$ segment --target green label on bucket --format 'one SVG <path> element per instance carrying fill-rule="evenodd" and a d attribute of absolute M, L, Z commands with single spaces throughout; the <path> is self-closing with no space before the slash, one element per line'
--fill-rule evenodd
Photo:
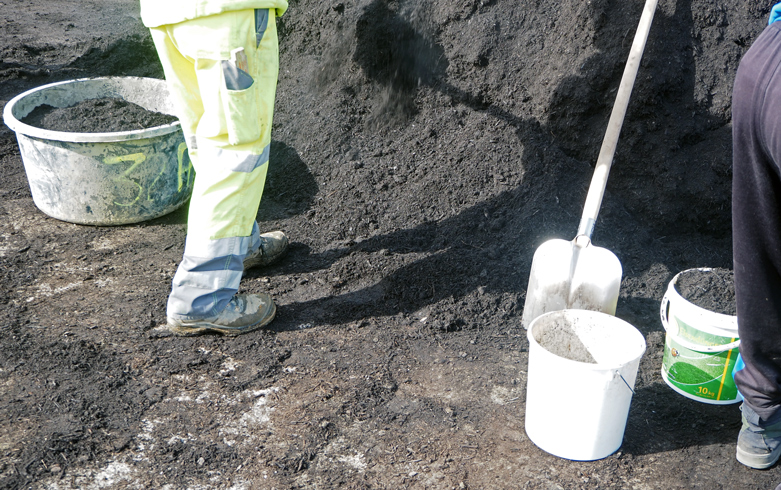
<path fill-rule="evenodd" d="M 669 334 L 666 338 L 662 369 L 663 377 L 667 383 L 685 396 L 699 401 L 728 402 L 737 399 L 737 390 L 732 376 L 732 372 L 737 356 L 737 348 L 722 352 L 714 353 L 701 352 L 689 349 L 676 342 L 675 337 Z M 728 344 L 736 339 L 720 338 L 720 342 L 713 345 Z"/>

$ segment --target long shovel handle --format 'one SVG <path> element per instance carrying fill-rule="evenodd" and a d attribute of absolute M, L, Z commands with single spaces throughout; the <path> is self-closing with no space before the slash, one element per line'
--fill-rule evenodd
<path fill-rule="evenodd" d="M 577 236 L 585 235 L 591 238 L 604 194 L 608 176 L 632 90 L 644 49 L 658 0 L 646 0 L 645 6 L 634 39 L 620 84 L 615 102 L 594 171 L 578 230 Z"/>

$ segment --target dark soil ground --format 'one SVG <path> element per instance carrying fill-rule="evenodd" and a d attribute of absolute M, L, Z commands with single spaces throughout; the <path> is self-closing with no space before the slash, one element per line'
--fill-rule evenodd
<path fill-rule="evenodd" d="M 781 481 L 781 470 L 753 471 L 736 462 L 734 454 L 740 421 L 738 405 L 712 406 L 677 395 L 660 378 L 664 337 L 658 307 L 673 275 L 694 266 L 731 269 L 730 204 L 731 158 L 730 92 L 739 60 L 764 27 L 772 1 L 660 0 L 619 144 L 593 241 L 617 254 L 625 271 L 616 315 L 640 329 L 649 344 L 640 367 L 622 448 L 612 456 L 591 463 L 563 460 L 539 450 L 524 434 L 524 412 L 528 342 L 520 321 L 532 255 L 546 238 L 573 238 L 617 88 L 643 4 L 641 0 L 420 0 L 295 0 L 280 23 L 281 67 L 268 183 L 258 217 L 264 229 L 284 229 L 293 240 L 289 256 L 274 267 L 246 274 L 243 290 L 270 292 L 280 306 L 271 329 L 233 339 L 211 336 L 185 339 L 153 335 L 153 327 L 165 321 L 165 300 L 184 244 L 186 209 L 135 226 L 89 227 L 52 220 L 34 206 L 13 132 L 0 128 L 0 488 L 141 488 L 288 488 L 769 489 Z M 139 21 L 136 0 L 2 0 L 0 11 L 0 105 L 25 90 L 54 81 L 93 76 L 163 76 L 148 34 Z M 584 400 L 571 400 L 574 413 Z"/>

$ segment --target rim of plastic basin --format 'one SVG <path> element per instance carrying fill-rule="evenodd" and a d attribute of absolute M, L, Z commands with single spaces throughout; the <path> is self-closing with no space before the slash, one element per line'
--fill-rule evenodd
<path fill-rule="evenodd" d="M 28 90 L 12 98 L 4 107 L 3 118 L 6 125 L 15 132 L 30 137 L 55 141 L 82 143 L 103 143 L 134 140 L 150 138 L 175 132 L 181 130 L 181 125 L 178 120 L 165 125 L 137 130 L 113 132 L 93 133 L 69 132 L 47 130 L 26 124 L 19 120 L 14 114 L 14 109 L 19 102 L 32 95 L 45 90 L 49 90 L 55 87 L 64 85 L 89 82 L 142 80 L 148 83 L 160 83 L 165 86 L 165 81 L 159 79 L 139 77 L 97 77 L 93 78 L 85 78 L 62 81 L 44 85 Z"/>

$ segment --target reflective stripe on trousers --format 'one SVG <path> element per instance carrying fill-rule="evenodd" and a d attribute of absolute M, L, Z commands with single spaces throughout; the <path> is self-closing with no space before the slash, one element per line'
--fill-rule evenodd
<path fill-rule="evenodd" d="M 196 175 L 189 208 L 187 236 L 183 259 L 175 275 L 167 307 L 168 316 L 186 319 L 197 319 L 217 316 L 238 289 L 243 271 L 243 258 L 259 246 L 259 232 L 255 220 L 266 178 L 278 67 L 278 47 L 274 9 L 236 11 L 150 29 L 186 139 Z"/>

